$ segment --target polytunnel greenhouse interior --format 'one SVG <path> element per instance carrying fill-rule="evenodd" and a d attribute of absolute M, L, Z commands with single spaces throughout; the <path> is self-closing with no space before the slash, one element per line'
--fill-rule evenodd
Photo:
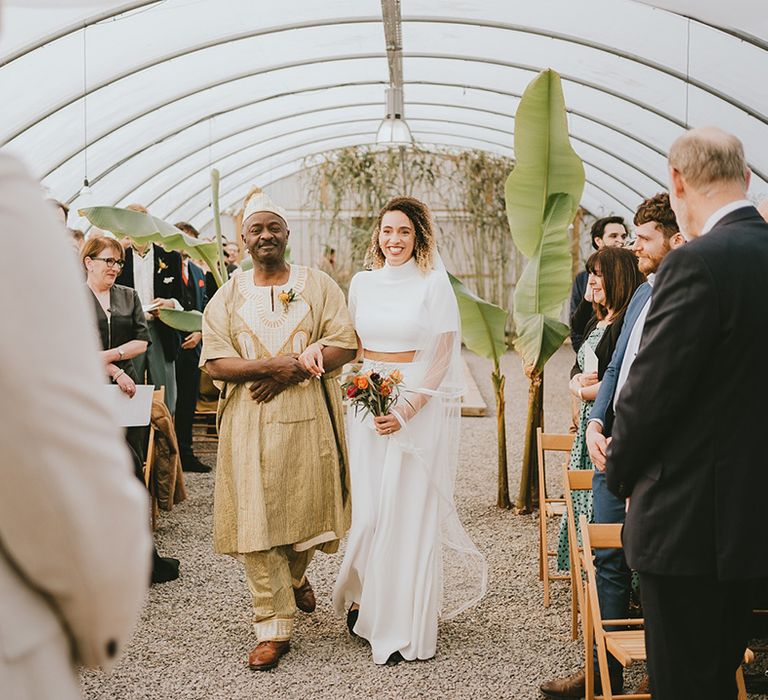
<path fill-rule="evenodd" d="M 721 250 L 725 296 L 698 301 L 695 273 L 669 292 L 673 261 L 707 255 L 711 229 L 752 204 L 768 222 L 768 1 L 751 0 L 0 0 L 0 219 L 3 237 L 24 249 L 0 262 L 11 306 L 3 347 L 21 327 L 41 334 L 26 358 L 0 352 L 0 411 L 10 428 L 0 430 L 0 476 L 49 459 L 60 476 L 41 480 L 60 499 L 65 434 L 80 446 L 119 431 L 119 467 L 134 459 L 143 523 L 155 542 L 150 589 L 125 594 L 129 611 L 110 614 L 112 602 L 71 622 L 71 600 L 101 601 L 90 588 L 87 556 L 74 594 L 54 564 L 28 569 L 11 498 L 0 495 L 0 697 L 10 700 L 288 698 L 631 698 L 743 700 L 768 696 L 768 628 L 757 625 L 722 691 L 713 679 L 670 690 L 679 679 L 722 672 L 707 660 L 664 677 L 648 577 L 627 530 L 637 489 L 649 500 L 689 454 L 712 466 L 710 516 L 695 516 L 703 539 L 739 510 L 728 538 L 717 529 L 717 572 L 736 556 L 750 581 L 768 577 L 767 532 L 747 525 L 765 478 L 723 476 L 729 450 L 758 465 L 756 414 L 765 415 L 766 302 L 764 253 L 734 244 Z M 607 599 L 603 559 L 586 557 L 582 527 L 611 527 L 626 519 L 622 576 L 635 570 L 629 602 L 604 630 L 597 614 Z M 92 337 L 77 326 L 46 336 L 51 319 L 86 318 L 63 291 L 69 282 L 81 289 L 84 275 L 101 336 L 100 359 L 115 405 L 74 401 L 90 385 L 71 368 L 92 350 Z M 5 567 L 56 611 L 68 656 L 41 673 L 46 633 L 13 621 L 3 600 Z M 732 199 L 697 184 L 715 158 L 693 173 L 677 165 L 690 140 L 733 146 L 742 165 Z M 345 332 L 279 334 L 304 303 L 317 314 L 305 285 L 331 285 L 327 327 L 349 321 Z M 393 450 L 437 490 L 410 514 L 398 510 L 420 487 L 403 485 L 388 519 L 384 510 Z M 598 520 L 598 486 L 573 487 L 568 471 L 591 468 L 620 502 L 615 520 Z M 386 316 L 395 336 L 407 329 L 415 309 L 427 309 L 410 346 L 366 342 L 364 332 Z M 403 562 L 435 518 L 434 578 Z M 96 522 L 85 507 L 81 529 L 58 529 L 58 555 L 92 528 L 117 538 L 122 522 Z M 115 348 L 117 289 L 125 289 L 140 329 Z M 320 468 L 286 467 L 297 453 L 324 465 L 331 442 L 339 493 L 328 501 Z M 280 265 L 264 264 L 253 216 L 272 215 Z M 625 417 L 649 415 L 642 393 L 660 414 L 674 406 L 675 419 L 636 422 L 659 432 L 636 441 Z M 691 420 L 715 396 L 722 412 L 676 443 L 671 425 Z M 394 634 L 405 580 L 415 586 L 410 639 Z M 438 304 L 415 282 L 408 293 L 399 256 L 446 292 Z M 629 444 L 646 458 L 630 494 L 618 475 Z M 312 531 L 295 536 L 305 511 L 328 502 L 337 509 Z M 454 322 L 427 355 L 426 329 L 444 321 L 445 294 Z M 368 454 L 385 477 L 361 476 L 362 443 L 390 436 Z M 681 314 L 679 343 L 662 344 L 665 311 Z M 15 411 L 43 381 L 53 390 L 34 412 Z M 364 319 L 362 287 L 392 277 Z M 48 374 L 68 339 L 74 364 L 62 363 L 69 385 Z M 321 403 L 275 410 L 301 387 Z M 609 226 L 620 227 L 621 258 L 604 255 Z M 264 613 L 264 585 L 292 610 Z M 409 518 L 419 524 L 401 540 L 378 540 Z M 648 251 L 648 222 L 666 237 L 656 258 Z M 283 580 L 259 567 L 265 552 L 281 559 Z M 279 442 L 279 477 L 270 476 L 264 450 Z M 678 503 L 680 520 L 694 516 L 697 489 Z M 654 351 L 682 369 L 650 373 Z M 56 302 L 27 307 L 23 286 Z M 712 313 L 692 330 L 684 327 L 704 302 Z M 56 245 L 48 249 L 52 208 L 61 219 Z M 377 496 L 356 497 L 354 484 L 369 478 Z M 458 576 L 466 605 L 447 608 Z M 320 426 L 300 432 L 319 415 L 332 429 L 327 445 Z M 699 362 L 687 332 L 713 351 Z M 231 345 L 214 314 L 231 313 Z M 49 439 L 30 424 L 68 426 Z M 375 563 L 385 584 L 365 594 Z M 723 499 L 747 482 L 739 509 Z M 253 326 L 270 303 L 264 341 Z M 261 450 L 256 472 L 236 461 Z M 226 537 L 227 517 L 251 528 Z M 606 290 L 622 273 L 630 294 Z M 654 202 L 666 212 L 665 224 L 646 213 Z M 662 516 L 653 502 L 641 527 Z M 645 610 L 653 622 L 630 633 Z M 14 447 L 28 427 L 30 450 Z M 352 424 L 365 413 L 365 440 Z M 37 205 L 48 213 L 20 224 Z M 50 408 L 66 393 L 72 407 Z"/>

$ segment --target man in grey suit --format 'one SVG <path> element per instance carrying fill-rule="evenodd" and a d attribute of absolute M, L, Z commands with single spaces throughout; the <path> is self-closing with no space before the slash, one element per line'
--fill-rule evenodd
<path fill-rule="evenodd" d="M 736 696 L 735 674 L 747 644 L 749 623 L 756 596 L 768 578 L 768 527 L 763 512 L 768 483 L 764 444 L 768 367 L 765 358 L 768 336 L 768 226 L 745 196 L 750 177 L 740 140 L 712 126 L 691 130 L 674 142 L 669 155 L 670 200 L 688 244 L 668 254 L 659 269 L 638 352 L 618 401 L 606 466 L 607 486 L 617 497 L 630 499 L 623 536 L 628 565 L 639 572 L 651 687 L 655 700 L 727 700 Z"/>
<path fill-rule="evenodd" d="M 14 159 L 0 154 L 0 231 L 4 231 L 4 248 L 0 260 L 0 293 L 7 302 L 3 308 L 3 336 L 0 345 L 0 647 L 0 697 L 12 700 L 73 700 L 82 696 L 75 664 L 94 666 L 112 664 L 126 644 L 142 604 L 149 580 L 150 544 L 147 495 L 133 474 L 122 432 L 113 421 L 101 392 L 105 381 L 98 351 L 92 308 L 75 259 L 37 185 Z M 29 250 L 35 251 L 33 274 L 27 263 Z"/>

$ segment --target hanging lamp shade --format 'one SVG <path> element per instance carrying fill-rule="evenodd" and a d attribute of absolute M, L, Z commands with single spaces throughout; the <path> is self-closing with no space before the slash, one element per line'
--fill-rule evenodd
<path fill-rule="evenodd" d="M 391 87 L 386 90 L 387 106 L 387 112 L 385 118 L 378 127 L 376 138 L 376 143 L 380 145 L 400 145 L 413 143 L 413 137 L 403 115 L 403 97 L 402 88 L 396 87 Z"/>

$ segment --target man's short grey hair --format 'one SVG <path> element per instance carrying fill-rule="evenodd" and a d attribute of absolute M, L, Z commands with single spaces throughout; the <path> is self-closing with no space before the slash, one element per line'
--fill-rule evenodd
<path fill-rule="evenodd" d="M 680 173 L 695 190 L 704 191 L 717 184 L 738 183 L 746 188 L 748 167 L 741 141 L 735 136 L 715 127 L 705 127 L 691 130 L 679 137 L 673 144 L 669 153 L 669 165 Z"/>

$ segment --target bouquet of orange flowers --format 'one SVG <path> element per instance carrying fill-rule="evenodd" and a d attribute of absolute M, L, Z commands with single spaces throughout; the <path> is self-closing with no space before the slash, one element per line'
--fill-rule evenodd
<path fill-rule="evenodd" d="M 388 414 L 390 410 L 397 402 L 400 396 L 400 390 L 403 379 L 402 374 L 399 370 L 394 370 L 386 376 L 371 371 L 350 376 L 346 382 L 341 385 L 344 396 L 350 400 L 355 409 L 355 415 L 362 410 L 375 416 L 382 416 Z"/>

